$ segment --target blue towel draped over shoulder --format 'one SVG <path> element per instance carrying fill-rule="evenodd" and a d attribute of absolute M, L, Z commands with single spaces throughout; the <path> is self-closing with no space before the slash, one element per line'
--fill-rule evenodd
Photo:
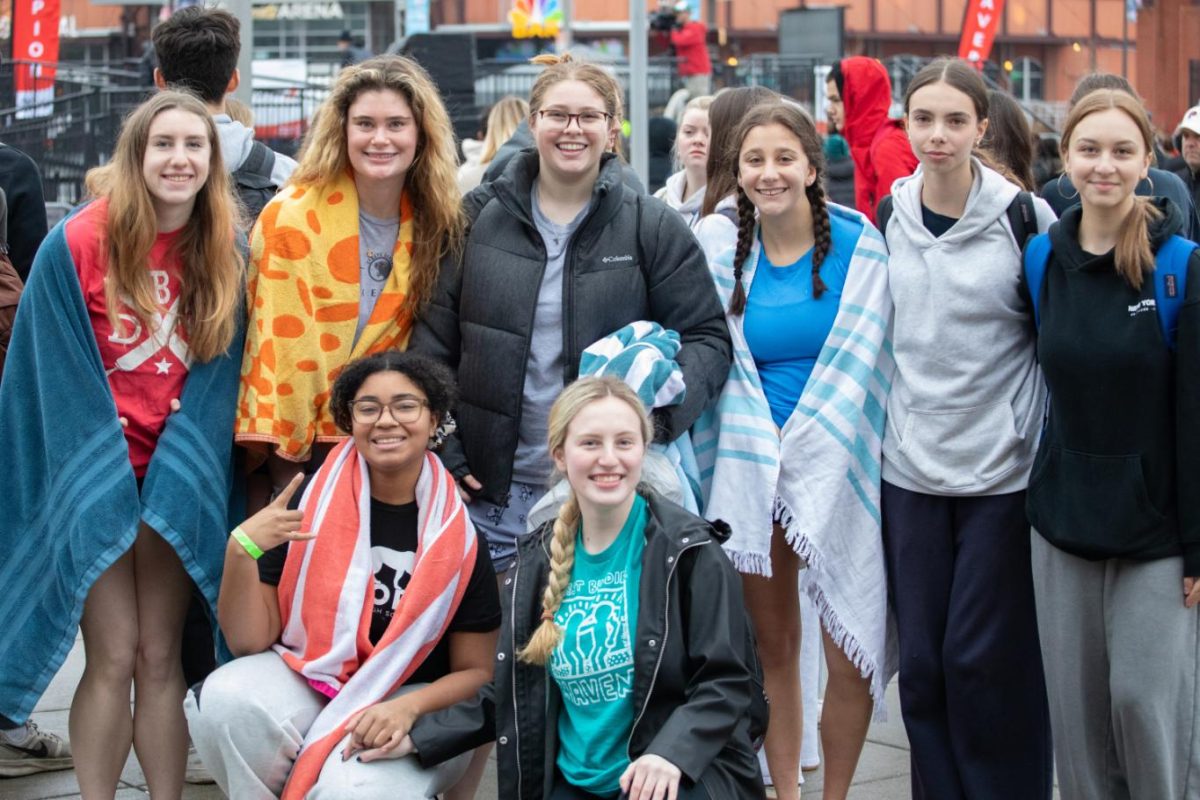
<path fill-rule="evenodd" d="M 232 476 L 232 433 L 245 325 L 241 325 L 227 353 L 207 363 L 193 363 L 181 397 L 181 410 L 169 417 L 147 471 L 140 497 L 124 436 L 61 222 L 44 240 L 21 299 L 0 389 L 0 451 L 7 488 L 0 528 L 0 714 L 14 725 L 24 722 L 72 647 L 86 596 L 97 578 L 134 544 L 140 519 L 169 541 L 207 601 L 213 620 L 228 528 L 228 506 Z"/>

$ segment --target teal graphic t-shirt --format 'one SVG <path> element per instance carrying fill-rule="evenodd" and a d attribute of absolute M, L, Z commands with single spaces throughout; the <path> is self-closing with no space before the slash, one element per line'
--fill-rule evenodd
<path fill-rule="evenodd" d="M 647 502 L 638 494 L 618 538 L 600 554 L 588 554 L 578 532 L 571 581 L 554 620 L 564 632 L 563 642 L 552 653 L 549 669 L 562 694 L 562 709 L 558 719 L 558 768 L 569 783 L 594 794 L 609 795 L 619 791 L 619 778 L 630 763 L 627 746 L 636 711 L 633 705 L 634 649 L 645 526 L 648 518 Z"/>

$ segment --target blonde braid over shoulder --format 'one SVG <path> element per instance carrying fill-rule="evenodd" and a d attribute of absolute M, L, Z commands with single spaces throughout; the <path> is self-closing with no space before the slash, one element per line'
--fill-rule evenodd
<path fill-rule="evenodd" d="M 562 642 L 563 632 L 552 618 L 560 607 L 570 582 L 575 557 L 576 535 L 580 519 L 580 511 L 575 495 L 572 491 L 567 501 L 563 504 L 555 521 L 550 546 L 551 561 L 547 585 L 544 591 L 542 605 L 543 609 L 542 620 L 525 647 L 517 654 L 521 661 L 542 667 L 549 661 L 551 653 Z"/>

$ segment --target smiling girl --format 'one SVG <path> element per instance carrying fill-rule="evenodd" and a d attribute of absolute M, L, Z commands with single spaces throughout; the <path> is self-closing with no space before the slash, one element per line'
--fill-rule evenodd
<path fill-rule="evenodd" d="M 820 610 L 829 678 L 820 728 L 825 754 L 824 797 L 845 798 L 854 773 L 874 704 L 879 706 L 893 667 L 888 658 L 886 585 L 878 522 L 878 465 L 884 400 L 891 370 L 887 339 L 890 310 L 882 239 L 861 214 L 827 203 L 822 186 L 822 144 L 812 122 L 800 108 L 778 99 L 752 107 L 734 131 L 731 150 L 738 216 L 736 232 L 722 215 L 706 216 L 699 230 L 718 292 L 725 301 L 736 357 L 716 408 L 702 416 L 693 433 L 704 484 L 706 518 L 728 520 L 734 532 L 725 546 L 741 573 L 748 610 L 755 624 L 773 716 L 764 749 L 778 798 L 796 799 L 801 742 L 799 570 L 807 563 L 810 592 Z"/>
<path fill-rule="evenodd" d="M 516 555 L 516 539 L 527 531 L 526 515 L 546 492 L 553 465 L 545 447 L 547 417 L 554 397 L 577 376 L 583 349 L 634 321 L 647 320 L 679 334 L 682 345 L 677 357 L 687 389 L 684 402 L 655 412 L 659 438 L 669 442 L 683 434 L 715 395 L 729 364 L 729 344 L 719 304 L 707 275 L 702 252 L 681 217 L 658 200 L 640 195 L 622 183 L 621 161 L 609 151 L 624 113 L 620 84 L 605 70 L 567 55 L 538 57 L 534 62 L 546 67 L 531 88 L 529 124 L 537 147 L 513 157 L 501 177 L 474 190 L 463 203 L 470 225 L 463 249 L 443 266 L 437 291 L 414 331 L 411 348 L 439 359 L 456 371 L 463 398 L 456 411 L 460 429 L 448 441 L 443 458 L 471 499 L 471 517 L 486 532 L 497 571 L 505 571 Z"/>
<path fill-rule="evenodd" d="M 618 378 L 583 377 L 561 392 L 549 415 L 549 445 L 556 471 L 564 475 L 571 490 L 556 519 L 518 543 L 516 566 L 503 583 L 505 612 L 494 683 L 474 700 L 422 721 L 400 751 L 415 749 L 423 763 L 437 763 L 470 746 L 495 738 L 498 744 L 499 797 L 517 800 L 748 800 L 765 797 L 751 740 L 751 695 L 758 683 L 739 581 L 720 545 L 726 533 L 639 485 L 652 426 L 637 394 Z"/>
<path fill-rule="evenodd" d="M 93 200 L 62 222 L 43 243 L 21 302 L 0 394 L 0 444 L 21 475 L 6 498 L 0 533 L 6 557 L 0 567 L 5 624 L 0 640 L 4 677 L 0 684 L 0 717 L 23 723 L 82 628 L 86 664 L 71 705 L 70 728 L 81 795 L 87 799 L 113 798 L 132 743 L 154 797 L 179 798 L 182 789 L 188 736 L 180 705 L 185 689 L 180 663 L 181 632 L 193 581 L 213 604 L 223 551 L 237 357 L 241 345 L 243 260 L 234 238 L 238 216 L 213 123 L 204 105 L 192 95 L 162 91 L 133 112 L 124 125 L 111 162 L 86 177 Z"/>
<path fill-rule="evenodd" d="M 682 169 L 669 177 L 665 186 L 654 194 L 681 214 L 693 231 L 700 220 L 700 207 L 704 197 L 710 133 L 708 111 L 713 101 L 713 97 L 703 96 L 692 99 L 687 103 L 674 144 L 675 157 Z"/>
<path fill-rule="evenodd" d="M 1041 647 L 1044 652 L 1060 792 L 1063 799 L 1196 796 L 1200 778 L 1200 672 L 1197 606 L 1200 602 L 1200 515 L 1194 493 L 1200 471 L 1200 255 L 1181 236 L 1187 222 L 1177 206 L 1166 199 L 1134 196 L 1153 159 L 1151 126 L 1140 103 L 1122 91 L 1106 89 L 1088 94 L 1075 105 L 1064 126 L 1061 148 L 1065 174 L 1080 199 L 1049 232 L 1049 253 L 1038 297 L 1040 322 L 1037 352 L 1050 392 L 1049 417 L 1034 466 L 1027 506 L 1033 528 L 1033 569 Z M 1182 253 L 1176 275 L 1155 260 L 1170 247 Z M 1165 337 L 1161 319 L 1171 302 L 1179 308 L 1175 329 Z"/>
<path fill-rule="evenodd" d="M 317 464 L 342 436 L 330 412 L 330 387 L 343 365 L 356 357 L 406 346 L 414 317 L 432 295 L 441 255 L 455 250 L 462 227 L 456 178 L 456 156 L 449 119 L 434 83 L 416 62 L 397 56 L 380 56 L 341 71 L 328 99 L 317 111 L 289 186 L 266 206 L 252 233 L 249 283 L 251 321 L 243 363 L 235 438 L 259 461 L 268 456 L 273 487 L 278 492 L 315 452 Z"/>
<path fill-rule="evenodd" d="M 441 442 L 456 392 L 445 367 L 418 355 L 388 352 L 348 364 L 332 387 L 331 409 L 338 426 L 350 434 L 303 488 L 298 474 L 280 496 L 236 529 L 228 543 L 219 603 L 220 621 L 236 660 L 220 668 L 190 692 L 185 705 L 195 747 L 228 797 L 258 797 L 417 800 L 445 792 L 461 778 L 471 757 L 467 754 L 435 770 L 422 770 L 413 759 L 399 759 L 394 750 L 418 717 L 470 697 L 489 679 L 501 613 L 491 563 L 459 497 L 453 479 L 430 449 Z"/>
<path fill-rule="evenodd" d="M 1046 393 L 1037 368 L 1030 306 L 1019 293 L 1022 242 L 1014 230 L 1010 208 L 1034 210 L 1021 227 L 1043 231 L 1054 218 L 1045 202 L 1031 199 L 976 156 L 976 149 L 987 128 L 988 97 L 980 72 L 963 60 L 941 60 L 928 65 L 911 81 L 905 101 L 909 136 L 920 170 L 893 185 L 893 214 L 886 226 L 889 284 L 895 305 L 894 346 L 896 374 L 888 400 L 883 455 L 883 528 L 891 595 L 899 632 L 901 708 L 912 749 L 914 797 L 937 798 L 1048 798 L 1051 790 L 1050 737 L 1031 583 L 1025 494 L 1042 419 Z"/>

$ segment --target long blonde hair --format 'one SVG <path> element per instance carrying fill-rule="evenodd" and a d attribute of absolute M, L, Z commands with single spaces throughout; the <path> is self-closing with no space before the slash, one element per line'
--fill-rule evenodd
<path fill-rule="evenodd" d="M 301 149 L 299 163 L 289 182 L 302 187 L 324 187 L 349 170 L 346 130 L 349 108 L 362 93 L 372 91 L 392 91 L 403 97 L 410 107 L 419 133 L 414 159 L 405 178 L 405 190 L 409 193 L 413 214 L 414 241 L 409 286 L 403 309 L 414 316 L 432 295 L 442 255 L 459 249 L 464 225 L 457 179 L 457 157 L 450 119 L 436 87 L 424 69 L 412 59 L 396 55 L 382 55 L 343 69 L 325 102 L 318 109 Z"/>
<path fill-rule="evenodd" d="M 499 148 L 511 137 L 523 119 L 529 116 L 529 104 L 522 98 L 510 95 L 498 101 L 489 112 L 487 120 L 487 129 L 481 154 L 480 163 L 487 164 L 491 162 Z"/>
<path fill-rule="evenodd" d="M 142 173 L 151 125 L 158 114 L 176 109 L 193 114 L 203 121 L 210 149 L 209 176 L 196 195 L 193 213 L 173 245 L 181 263 L 180 317 L 187 332 L 190 352 L 201 361 L 208 361 L 226 352 L 238 326 L 237 316 L 244 287 L 244 261 L 234 239 L 242 214 L 222 158 L 218 133 L 206 106 L 195 95 L 180 91 L 162 91 L 138 107 L 126 118 L 109 164 L 89 170 L 85 182 L 91 196 L 108 199 L 107 226 L 103 234 L 107 260 L 106 299 L 108 318 L 116 331 L 122 328 L 118 315 L 126 305 L 148 327 L 154 314 L 167 311 L 158 303 L 147 260 L 158 236 L 157 219 L 148 187 Z"/>
<path fill-rule="evenodd" d="M 542 601 L 542 621 L 518 656 L 523 662 L 536 665 L 545 665 L 554 649 L 562 642 L 563 632 L 554 620 L 554 615 L 560 607 L 571 578 L 575 555 L 576 537 L 581 518 L 577 496 L 572 488 L 555 521 L 550 543 L 550 569 Z M 582 377 L 564 389 L 551 407 L 548 424 L 550 453 L 557 454 L 564 447 L 571 422 L 587 405 L 609 397 L 617 398 L 630 406 L 638 417 L 644 444 L 649 444 L 653 437 L 653 426 L 643 405 L 635 392 L 621 380 L 612 376 Z"/>
<path fill-rule="evenodd" d="M 1154 254 L 1150 244 L 1149 223 L 1161 217 L 1161 213 L 1148 198 L 1134 196 L 1133 208 L 1120 224 L 1114 255 L 1116 271 L 1135 289 L 1141 289 L 1145 275 L 1155 268 Z M 1153 154 L 1153 131 L 1144 108 L 1138 100 L 1124 91 L 1111 89 L 1099 89 L 1086 95 L 1072 107 L 1063 130 L 1060 147 L 1062 157 L 1067 163 L 1071 139 L 1077 125 L 1089 115 L 1112 109 L 1122 110 L 1135 124 L 1141 135 L 1146 154 Z"/>

